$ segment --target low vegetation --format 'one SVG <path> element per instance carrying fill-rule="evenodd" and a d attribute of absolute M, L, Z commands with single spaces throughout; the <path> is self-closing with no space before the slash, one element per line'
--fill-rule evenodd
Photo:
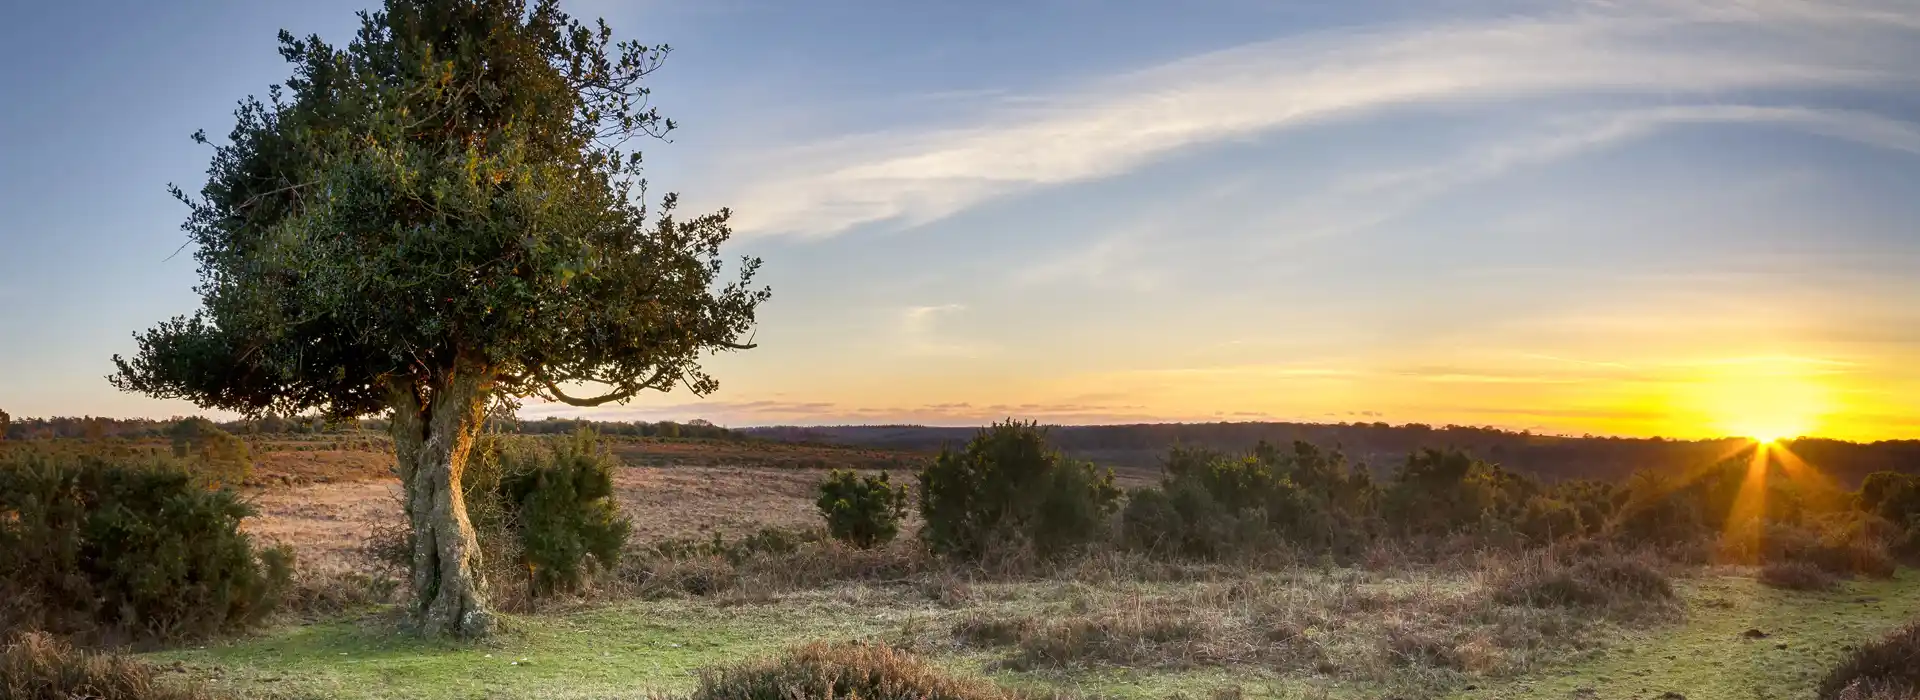
<path fill-rule="evenodd" d="M 850 470 L 834 470 L 819 486 L 820 495 L 815 503 L 826 522 L 828 532 L 836 539 L 860 548 L 869 548 L 889 542 L 898 534 L 900 520 L 906 516 L 909 502 L 906 485 L 894 486 L 884 472 L 863 477 Z"/>
<path fill-rule="evenodd" d="M 211 488 L 181 464 L 164 457 L 118 456 L 17 449 L 0 454 L 0 567 L 0 631 L 43 629 L 64 635 L 105 640 L 146 641 L 208 636 L 256 622 L 272 610 L 286 586 L 293 564 L 290 550 L 256 547 L 238 528 L 250 511 L 231 488 Z"/>
<path fill-rule="evenodd" d="M 689 700 L 1014 700 L 1023 696 L 1006 691 L 985 680 L 957 675 L 905 652 L 876 644 L 814 644 L 799 647 L 781 656 L 704 672 Z"/>
<path fill-rule="evenodd" d="M 1855 650 L 1827 674 L 1820 684 L 1819 692 L 1822 700 L 1875 700 L 1908 699 L 1920 697 L 1920 620 L 1916 620 L 1880 639 Z"/>
<path fill-rule="evenodd" d="M 944 448 L 934 462 L 919 474 L 919 511 L 924 522 L 920 536 L 933 552 L 966 560 L 979 560 L 994 552 L 1006 557 L 1029 551 L 1050 557 L 1102 537 L 1120 496 L 1111 471 L 1097 469 L 1091 463 L 1072 461 L 1047 444 L 1044 430 L 1033 424 L 1009 421 L 983 430 L 960 450 Z"/>
<path fill-rule="evenodd" d="M 0 700 L 213 700 L 212 696 L 197 688 L 178 682 L 168 682 L 148 664 L 118 655 L 77 649 L 45 633 L 29 632 L 13 636 L 0 651 Z"/>

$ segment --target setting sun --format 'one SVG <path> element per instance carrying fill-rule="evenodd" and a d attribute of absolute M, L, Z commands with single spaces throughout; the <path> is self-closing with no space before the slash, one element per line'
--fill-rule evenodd
<path fill-rule="evenodd" d="M 1763 358 L 1750 360 L 1727 361 L 1718 365 L 1697 386 L 1699 407 L 1717 430 L 1725 435 L 1749 437 L 1762 444 L 1811 434 L 1820 427 L 1821 417 L 1832 409 L 1832 391 L 1822 380 L 1822 367 L 1809 367 L 1806 361 L 1789 358 Z"/>

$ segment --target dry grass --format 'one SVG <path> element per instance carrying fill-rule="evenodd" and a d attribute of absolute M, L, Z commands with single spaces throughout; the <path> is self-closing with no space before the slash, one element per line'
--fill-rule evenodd
<path fill-rule="evenodd" d="M 0 653 L 0 700 L 76 700 L 91 699 L 134 700 L 205 700 L 212 697 L 198 688 L 162 681 L 152 667 L 117 655 L 77 650 L 43 633 L 30 632 L 14 637 Z"/>
<path fill-rule="evenodd" d="M 1523 556 L 1489 583 L 1493 599 L 1503 604 L 1542 607 L 1599 608 L 1628 614 L 1669 609 L 1677 599 L 1671 581 L 1652 557 L 1609 551 L 1598 551 L 1570 557 L 1548 554 Z"/>
<path fill-rule="evenodd" d="M 1013 670 L 1117 667 L 1180 670 L 1207 667 L 1241 667 L 1434 689 L 1448 686 L 1464 674 L 1507 675 L 1525 672 L 1601 646 L 1614 622 L 1646 622 L 1649 609 L 1678 614 L 1671 600 L 1644 605 L 1560 606 L 1505 595 L 1468 577 L 1420 572 L 1387 573 L 1344 569 L 1321 572 L 1295 568 L 1282 572 L 1189 570 L 1178 585 L 1148 582 L 1150 577 L 1115 576 L 1094 586 L 1078 582 L 1057 586 L 1053 598 L 1010 604 L 975 600 L 948 628 L 951 643 L 967 648 L 1003 651 L 996 665 Z M 1521 569 L 1521 563 L 1489 562 L 1501 572 Z M 1637 584 L 1615 582 L 1614 589 L 1647 593 Z M 1511 581 L 1503 574 L 1480 578 Z"/>
<path fill-rule="evenodd" d="M 1829 672 L 1820 685 L 1820 699 L 1825 700 L 1880 700 L 1888 698 L 1910 698 L 1920 695 L 1920 620 L 1917 620 L 1883 638 L 1857 649 Z"/>
<path fill-rule="evenodd" d="M 1824 591 L 1834 589 L 1839 583 L 1839 578 L 1812 563 L 1801 561 L 1768 563 L 1760 568 L 1756 577 L 1762 584 L 1779 589 L 1805 591 Z"/>
<path fill-rule="evenodd" d="M 797 648 L 783 656 L 703 673 L 698 688 L 689 700 L 833 700 L 840 699 L 877 700 L 1012 700 L 1021 696 L 979 679 L 954 675 L 912 655 L 884 646 L 861 644 L 832 645 L 816 643 Z"/>
<path fill-rule="evenodd" d="M 610 447 L 625 464 L 636 466 L 741 466 L 766 469 L 803 470 L 851 469 L 860 470 L 915 470 L 931 459 L 929 455 L 915 452 L 829 445 L 770 442 L 738 442 L 715 440 L 673 440 L 609 437 Z"/>

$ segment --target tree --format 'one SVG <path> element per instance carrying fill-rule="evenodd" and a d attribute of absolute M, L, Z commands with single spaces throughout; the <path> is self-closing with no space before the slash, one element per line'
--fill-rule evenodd
<path fill-rule="evenodd" d="M 9 414 L 3 410 L 0 410 L 0 441 L 6 441 L 11 424 L 11 418 Z"/>
<path fill-rule="evenodd" d="M 744 257 L 724 285 L 720 246 L 729 238 L 728 211 L 678 219 L 674 194 L 650 201 L 633 138 L 668 134 L 675 126 L 650 106 L 644 80 L 660 66 L 669 48 L 614 41 L 604 21 L 588 27 L 546 0 L 388 0 L 381 11 L 361 14 L 361 29 L 344 49 L 282 31 L 280 52 L 295 69 L 265 100 L 243 99 L 228 142 L 215 147 L 207 181 L 196 197 L 172 190 L 191 210 L 184 226 L 199 264 L 203 308 L 136 335 L 137 354 L 114 358 L 118 388 L 256 416 L 313 410 L 332 420 L 389 412 L 412 534 L 411 581 L 415 617 L 425 634 L 481 635 L 491 628 L 473 533 L 458 485 L 491 397 L 532 397 L 592 407 L 679 385 L 701 395 L 718 387 L 698 362 L 711 353 L 749 348 L 756 308 L 770 293 L 752 285 L 760 260 Z M 580 398 L 562 387 L 599 384 L 606 393 Z"/>

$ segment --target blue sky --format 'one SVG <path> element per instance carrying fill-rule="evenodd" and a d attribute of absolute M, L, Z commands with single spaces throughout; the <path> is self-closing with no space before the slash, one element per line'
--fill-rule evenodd
<path fill-rule="evenodd" d="M 979 423 L 1009 414 L 1056 422 L 1289 419 L 1454 422 L 1576 433 L 1699 435 L 1772 427 L 1860 438 L 1920 436 L 1920 73 L 1920 5 L 1892 0 L 1591 0 L 1583 2 L 953 2 L 567 2 L 576 16 L 603 16 L 623 36 L 676 47 L 655 85 L 658 104 L 684 128 L 647 152 L 655 184 L 682 192 L 690 208 L 733 207 L 740 252 L 764 256 L 773 291 L 754 350 L 713 361 L 723 390 L 702 400 L 678 392 L 596 411 L 605 417 L 706 418 L 728 424 L 879 422 Z M 197 128 L 224 135 L 234 102 L 287 77 L 273 46 L 278 28 L 344 40 L 360 3 L 66 2 L 22 7 L 0 31 L 0 224 L 0 406 L 15 414 L 167 415 L 192 407 L 116 393 L 102 379 L 134 330 L 194 308 L 194 273 L 165 184 L 198 187 L 209 152 L 185 138 Z"/>

